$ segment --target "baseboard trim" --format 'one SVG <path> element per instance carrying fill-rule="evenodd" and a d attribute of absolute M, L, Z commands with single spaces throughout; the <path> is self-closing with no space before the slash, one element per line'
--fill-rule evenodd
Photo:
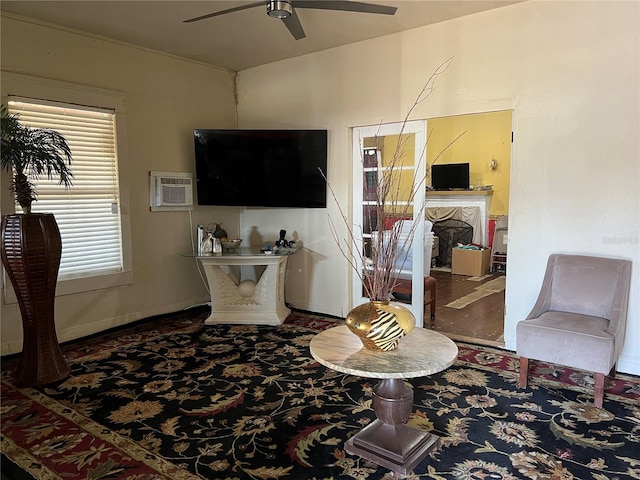
<path fill-rule="evenodd" d="M 103 319 L 99 321 L 75 326 L 58 331 L 58 338 L 61 344 L 62 343 L 78 339 L 109 330 L 109 329 L 125 325 L 137 321 L 146 317 L 140 312 L 135 312 L 124 315 Z"/>
<path fill-rule="evenodd" d="M 633 375 L 640 376 L 640 357 L 625 354 L 621 354 L 619 358 L 618 357 L 617 370 L 618 372 Z"/>
<path fill-rule="evenodd" d="M 330 316 L 344 319 L 346 315 L 342 308 L 337 308 L 325 305 L 314 304 L 303 302 L 302 301 L 298 302 L 292 299 L 286 299 L 286 302 L 292 309 L 316 313 L 322 315 L 328 315 Z"/>
<path fill-rule="evenodd" d="M 160 315 L 170 314 L 196 306 L 201 305 L 207 302 L 191 299 L 190 301 L 182 302 L 168 306 L 161 311 L 140 311 L 103 319 L 98 321 L 77 325 L 57 331 L 58 340 L 61 344 L 79 339 L 100 333 L 138 321 Z M 22 338 L 12 340 L 0 343 L 0 355 L 2 356 L 18 354 L 22 351 Z"/>

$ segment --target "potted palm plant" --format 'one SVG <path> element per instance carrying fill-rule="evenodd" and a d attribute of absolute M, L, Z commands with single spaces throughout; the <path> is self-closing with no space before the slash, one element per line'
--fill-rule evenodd
<path fill-rule="evenodd" d="M 2 215 L 1 232 L 1 251 L 2 261 L 15 291 L 22 317 L 23 333 L 23 345 L 21 357 L 15 374 L 15 383 L 20 386 L 40 386 L 62 380 L 69 375 L 70 369 L 63 356 L 57 339 L 54 316 L 55 291 L 62 250 L 61 237 L 55 217 L 49 213 L 31 213 L 31 205 L 37 198 L 34 182 L 45 174 L 50 179 L 58 178 L 60 184 L 69 187 L 73 177 L 70 167 L 72 156 L 66 140 L 60 133 L 47 129 L 31 128 L 21 124 L 17 115 L 10 114 L 5 106 L 0 105 L 1 133 L 0 168 L 11 176 L 10 189 L 16 203 L 21 206 L 23 214 Z"/>

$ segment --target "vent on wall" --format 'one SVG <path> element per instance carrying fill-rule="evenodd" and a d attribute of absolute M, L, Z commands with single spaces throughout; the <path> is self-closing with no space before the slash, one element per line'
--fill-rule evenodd
<path fill-rule="evenodd" d="M 150 174 L 150 207 L 152 211 L 181 210 L 188 210 L 192 209 L 193 203 L 193 179 L 191 173 L 157 172 L 152 171 Z"/>

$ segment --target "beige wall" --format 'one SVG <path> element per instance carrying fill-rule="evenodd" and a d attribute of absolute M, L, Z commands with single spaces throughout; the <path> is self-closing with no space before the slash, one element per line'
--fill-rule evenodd
<path fill-rule="evenodd" d="M 194 260 L 181 257 L 181 253 L 191 250 L 189 212 L 149 212 L 149 171 L 193 172 L 192 129 L 197 128 L 226 128 L 235 126 L 235 116 L 231 74 L 223 70 L 102 40 L 24 22 L 14 18 L 2 17 L 1 70 L 122 92 L 125 96 L 127 136 L 126 181 L 128 185 L 129 209 L 123 213 L 129 216 L 132 240 L 133 285 L 58 297 L 56 304 L 56 319 L 59 338 L 64 341 L 152 315 L 175 311 L 208 300 L 208 294 L 197 272 Z M 13 353 L 21 349 L 22 328 L 17 304 L 6 305 L 3 300 L 1 315 L 2 354 Z M 193 211 L 193 224 L 221 221 L 232 230 L 237 228 L 237 210 L 200 207 Z M 13 206 L 7 191 L 7 175 L 2 175 L 2 213 L 11 213 Z M 2 81 L 3 102 L 8 93 Z"/>
<path fill-rule="evenodd" d="M 640 173 L 639 74 L 639 2 L 546 2 L 530 1 L 440 24 L 247 70 L 240 73 L 238 89 L 240 127 L 290 126 L 329 129 L 329 177 L 341 206 L 350 206 L 351 157 L 349 133 L 351 127 L 401 121 L 427 77 L 446 59 L 454 57 L 452 65 L 438 80 L 433 95 L 416 109 L 415 119 L 512 109 L 515 140 L 512 148 L 509 211 L 509 257 L 506 296 L 505 340 L 507 348 L 515 349 L 515 324 L 529 313 L 537 295 L 549 253 L 567 252 L 629 258 L 634 261 L 627 339 L 618 366 L 626 372 L 640 373 L 639 190 Z M 281 227 L 297 231 L 309 249 L 291 258 L 287 296 L 296 307 L 342 315 L 350 308 L 349 267 L 338 251 L 328 227 L 327 213 L 339 224 L 339 213 L 333 201 L 326 212 L 286 211 L 244 212 L 241 221 L 245 227 L 256 224 L 275 232 Z M 344 238 L 344 228 L 337 235 Z"/>

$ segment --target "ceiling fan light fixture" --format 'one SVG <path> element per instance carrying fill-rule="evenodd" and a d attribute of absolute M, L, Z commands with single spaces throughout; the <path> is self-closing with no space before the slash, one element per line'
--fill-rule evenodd
<path fill-rule="evenodd" d="M 269 0 L 267 3 L 267 11 L 268 15 L 275 18 L 282 19 L 289 17 L 292 13 L 292 6 L 290 2 L 285 0 Z"/>

